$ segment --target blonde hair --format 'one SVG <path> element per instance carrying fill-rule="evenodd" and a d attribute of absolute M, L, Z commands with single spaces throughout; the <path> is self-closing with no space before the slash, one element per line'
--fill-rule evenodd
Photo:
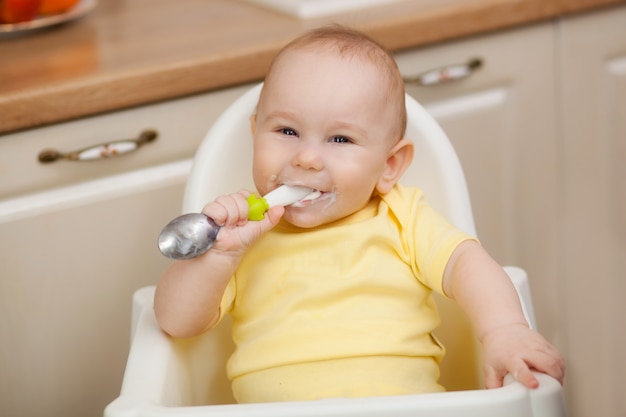
<path fill-rule="evenodd" d="M 392 133 L 398 141 L 405 135 L 407 122 L 405 100 L 405 88 L 403 79 L 396 62 L 392 55 L 386 48 L 363 33 L 336 25 L 316 29 L 293 40 L 282 49 L 274 59 L 265 80 L 266 84 L 272 81 L 273 68 L 283 55 L 287 52 L 295 50 L 313 50 L 320 48 L 333 52 L 344 58 L 356 58 L 372 64 L 379 69 L 388 87 L 386 97 L 387 102 L 397 107 L 398 111 L 397 120 Z"/>

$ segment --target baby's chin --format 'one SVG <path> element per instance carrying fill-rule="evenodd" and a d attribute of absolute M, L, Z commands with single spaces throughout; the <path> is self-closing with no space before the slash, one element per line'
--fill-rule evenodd
<path fill-rule="evenodd" d="M 324 225 L 331 222 L 333 221 L 323 216 L 319 213 L 305 213 L 303 209 L 291 207 L 287 207 L 284 215 L 282 219 L 284 221 L 290 225 L 299 228 L 305 229 L 309 229 Z"/>

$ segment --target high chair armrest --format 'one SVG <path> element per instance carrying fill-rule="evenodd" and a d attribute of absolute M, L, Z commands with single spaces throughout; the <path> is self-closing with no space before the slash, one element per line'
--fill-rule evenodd
<path fill-rule="evenodd" d="M 514 266 L 505 266 L 504 269 L 511 280 L 518 294 L 524 315 L 529 324 L 532 329 L 537 330 L 537 328 L 532 299 L 527 273 L 524 269 Z"/>
<path fill-rule="evenodd" d="M 177 353 L 172 339 L 160 329 L 153 311 L 154 286 L 142 288 L 136 291 L 133 296 L 131 336 L 131 345 L 123 380 L 119 399 L 139 405 L 162 404 L 184 402 L 186 398 L 171 398 L 176 392 L 167 390 L 167 384 L 179 385 L 183 387 L 188 384 L 179 372 L 172 372 L 173 369 L 184 369 L 183 363 Z M 115 401 L 107 408 L 107 412 L 116 408 Z M 184 393 L 185 389 L 178 390 L 178 392 Z"/>
<path fill-rule="evenodd" d="M 566 407 L 561 384 L 555 379 L 546 374 L 534 372 L 541 386 L 537 389 L 528 391 L 529 393 L 533 411 L 533 416 L 538 417 L 567 417 Z"/>

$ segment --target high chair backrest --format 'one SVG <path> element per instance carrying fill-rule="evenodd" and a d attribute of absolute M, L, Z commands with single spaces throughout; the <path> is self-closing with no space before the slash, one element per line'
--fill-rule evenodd
<path fill-rule="evenodd" d="M 222 114 L 211 128 L 196 153 L 184 195 L 183 212 L 200 212 L 205 204 L 219 196 L 242 189 L 255 190 L 252 178 L 252 142 L 250 118 L 255 111 L 262 85 L 254 87 L 238 99 Z M 422 188 L 430 204 L 448 219 L 454 225 L 475 237 L 475 230 L 466 182 L 457 156 L 448 138 L 437 122 L 414 99 L 406 95 L 407 117 L 407 136 L 415 144 L 415 154 L 413 162 L 401 179 L 402 184 Z M 436 334 L 448 349 L 447 357 L 442 365 L 442 383 L 449 389 L 463 389 L 478 388 L 482 385 L 478 349 L 468 322 L 455 303 L 437 295 L 437 301 L 443 324 Z"/>

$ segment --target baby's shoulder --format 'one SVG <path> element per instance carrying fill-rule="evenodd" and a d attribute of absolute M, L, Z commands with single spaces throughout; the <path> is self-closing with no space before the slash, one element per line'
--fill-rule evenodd
<path fill-rule="evenodd" d="M 419 207 L 426 204 L 425 196 L 422 190 L 416 187 L 411 187 L 397 184 L 387 193 L 380 196 L 382 202 L 388 206 L 392 211 L 398 214 L 401 218 L 409 217 L 417 212 Z"/>

